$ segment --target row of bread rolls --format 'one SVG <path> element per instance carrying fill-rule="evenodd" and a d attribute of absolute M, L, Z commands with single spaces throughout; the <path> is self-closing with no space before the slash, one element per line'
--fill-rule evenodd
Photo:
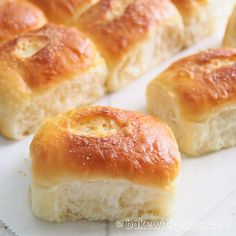
<path fill-rule="evenodd" d="M 80 105 L 89 103 L 102 96 L 105 90 L 113 90 L 117 89 L 146 70 L 151 62 L 155 63 L 181 49 L 183 40 L 183 27 L 181 17 L 173 4 L 169 0 L 142 1 L 144 0 L 121 2 L 123 1 L 107 1 L 101 0 L 98 4 L 88 10 L 79 22 L 78 28 L 83 29 L 83 35 L 75 29 L 48 24 L 37 30 L 26 33 L 4 43 L 0 49 L 0 94 L 1 98 L 0 105 L 1 114 L 0 119 L 0 129 L 2 134 L 10 138 L 19 139 L 35 131 L 39 124 L 44 118 L 75 107 Z M 170 45 L 164 49 L 164 43 L 170 32 L 174 32 L 176 44 Z M 25 2 L 20 0 L 16 2 L 24 7 Z M 163 33 L 157 32 L 157 23 Z M 78 8 L 85 4 L 79 1 Z M 52 3 L 46 6 L 60 6 Z M 71 2 L 63 1 L 66 6 Z M 71 3 L 69 9 L 76 5 Z M 117 14 L 122 14 L 119 19 Z M 21 15 L 20 21 L 24 21 Z M 148 55 L 152 51 L 156 53 Z"/>
<path fill-rule="evenodd" d="M 48 221 L 59 222 L 84 218 L 91 220 L 140 220 L 156 220 L 170 216 L 174 196 L 175 184 L 180 168 L 180 157 L 178 146 L 172 133 L 166 124 L 162 123 L 158 118 L 108 107 L 85 107 L 87 108 L 76 109 L 49 119 L 44 122 L 31 143 L 32 175 L 31 188 L 31 201 L 33 213 L 40 218 Z M 231 146 L 236 145 L 236 49 L 224 48 L 207 50 L 182 59 L 171 66 L 148 85 L 147 92 L 147 99 L 149 111 L 153 114 L 159 116 L 170 125 L 176 137 L 181 150 L 190 155 L 199 155 Z M 230 35 L 235 34 L 236 28 L 231 26 L 236 24 L 232 16 L 225 39 L 230 37 Z"/>
<path fill-rule="evenodd" d="M 201 36 L 202 30 L 198 29 L 196 20 L 201 12 L 208 12 L 204 15 L 209 21 L 209 25 L 216 21 L 214 10 L 209 12 L 208 8 L 221 9 L 227 16 L 228 4 L 220 5 L 221 1 L 202 1 L 179 1 L 161 0 L 124 0 L 120 1 L 112 0 L 89 1 L 73 0 L 67 1 L 63 0 L 39 1 L 30 1 L 41 9 L 23 0 L 3 0 L 0 4 L 0 24 L 2 24 L 3 32 L 0 43 L 0 99 L 0 131 L 4 136 L 15 139 L 19 139 L 35 131 L 40 122 L 46 117 L 59 113 L 74 107 L 92 102 L 102 96 L 104 92 L 117 90 L 161 61 L 179 51 L 185 45 L 189 45 L 213 31 L 207 30 Z M 43 10 L 49 21 L 75 27 L 79 30 L 48 24 L 40 28 L 47 21 L 41 10 Z M 193 31 L 194 26 L 197 30 L 193 34 L 188 32 Z M 199 21 L 202 26 L 207 21 Z M 232 6 L 232 0 L 227 3 Z M 178 11 L 174 4 L 178 7 Z"/>
<path fill-rule="evenodd" d="M 169 216 L 173 200 L 175 183 L 180 167 L 180 156 L 175 138 L 168 126 L 156 118 L 136 113 L 105 107 L 88 107 L 81 109 L 76 109 L 45 121 L 37 133 L 31 145 L 32 170 L 31 193 L 31 203 L 34 214 L 42 219 L 59 222 L 84 218 L 92 220 L 122 220 L 128 218 L 132 220 L 155 220 Z M 5 42 L 0 49 L 0 113 L 1 132 L 9 137 L 19 138 L 34 131 L 43 118 L 91 101 L 104 94 L 104 85 L 108 67 L 111 72 L 107 83 L 111 91 L 127 83 L 114 80 L 120 75 L 119 66 L 124 70 L 128 64 L 134 66 L 131 71 L 143 64 L 132 61 L 140 55 L 142 61 L 146 52 L 154 48 L 153 44 L 149 47 L 152 41 L 158 41 L 158 49 L 164 51 L 158 40 L 166 38 L 178 24 L 176 17 L 172 26 L 167 19 L 168 13 L 178 13 L 169 1 L 138 1 L 114 2 L 114 11 L 110 12 L 110 1 L 102 1 L 81 15 L 79 26 L 92 41 L 74 29 L 48 24 L 37 30 L 31 31 L 30 27 L 12 34 L 23 34 L 18 38 Z M 201 53 L 176 63 L 148 86 L 148 101 L 151 113 L 160 115 L 173 129 L 182 150 L 190 154 L 197 154 L 214 150 L 220 142 L 220 148 L 227 146 L 229 142 L 235 142 L 234 107 L 235 82 L 234 49 L 217 49 Z M 153 22 L 166 23 L 158 25 L 164 29 L 157 33 L 153 28 Z M 173 119 L 178 125 L 177 131 L 171 123 Z M 124 19 L 119 17 L 125 9 Z M 186 135 L 185 142 L 181 143 L 181 138 Z M 138 49 L 138 54 L 129 55 Z M 88 9 L 82 1 L 83 9 Z M 108 45 L 104 44 L 106 35 Z M 165 107 L 160 105 L 165 101 Z M 166 25 L 171 26 L 167 31 Z M 127 63 L 122 62 L 125 57 Z M 104 18 L 108 24 L 104 24 Z M 160 10 L 158 15 L 156 9 Z"/>
<path fill-rule="evenodd" d="M 88 33 L 90 34 L 93 29 L 96 27 L 99 20 L 100 26 L 105 24 L 104 18 L 105 14 L 109 14 L 111 18 L 113 13 L 115 18 L 122 16 L 126 7 L 139 2 L 146 2 L 147 5 L 152 4 L 165 4 L 167 9 L 170 8 L 166 5 L 168 1 L 152 1 L 118 0 L 120 1 L 112 0 L 90 0 L 86 1 L 80 0 L 53 0 L 49 1 L 45 0 L 31 0 L 31 2 L 37 5 L 43 10 L 50 21 L 59 24 L 74 25 L 79 28 L 80 20 L 84 18 L 93 23 Z M 218 29 L 222 24 L 226 23 L 228 15 L 231 14 L 232 6 L 236 1 L 234 0 L 171 0 L 178 10 L 182 18 L 184 25 L 184 46 L 189 46 L 197 42 L 204 37 L 210 35 Z M 178 18 L 176 13 L 173 13 L 173 19 Z M 91 14 L 94 17 L 96 22 L 92 22 Z M 166 40 L 171 40 L 173 44 L 174 38 Z M 169 36 L 176 32 L 172 31 Z M 90 13 L 86 12 L 90 8 Z M 99 1 L 100 3 L 96 5 Z"/>
<path fill-rule="evenodd" d="M 148 220 L 155 220 L 169 216 L 172 208 L 175 190 L 175 184 L 180 168 L 180 155 L 176 141 L 172 132 L 166 125 L 156 118 L 136 113 L 105 107 L 90 107 L 71 111 L 45 121 L 42 125 L 31 144 L 32 176 L 30 191 L 32 210 L 35 215 L 45 220 L 58 222 L 86 218 L 92 220 L 114 220 L 128 218 L 132 220 L 137 220 L 141 217 Z M 34 131 L 42 120 L 46 117 L 62 112 L 78 105 L 89 103 L 103 95 L 105 91 L 105 80 L 107 73 L 107 66 L 90 39 L 74 29 L 50 24 L 40 27 L 47 21 L 41 10 L 24 1 L 12 1 L 1 2 L 0 9 L 0 17 L 4 32 L 1 39 L 0 58 L 0 129 L 5 136 L 13 138 L 20 138 Z M 172 24 L 168 19 L 168 15 L 161 2 L 160 6 L 151 3 L 151 12 L 145 4 L 147 11 L 144 15 L 140 16 L 137 8 L 131 11 L 138 17 L 133 20 L 139 20 L 148 25 L 138 26 L 127 36 L 130 40 L 131 50 L 137 42 L 144 42 L 159 38 L 158 34 L 153 37 L 143 38 L 149 31 L 149 13 L 152 21 L 157 19 L 152 15 L 155 8 L 163 10 L 167 28 L 174 30 Z M 178 11 L 169 3 L 165 6 L 175 13 Z M 133 24 L 131 17 L 127 13 L 128 27 Z M 121 42 L 117 42 L 116 49 L 110 52 L 111 57 L 116 52 Z M 128 58 L 123 47 L 119 56 Z M 118 61 L 114 55 L 112 63 L 114 69 Z M 180 50 L 182 43 L 182 38 L 177 44 Z M 122 27 L 127 24 L 120 22 Z M 113 31 L 112 37 L 117 38 Z M 131 35 L 136 37 L 134 42 Z M 135 8 L 141 6 L 136 3 Z M 178 27 L 178 23 L 172 23 Z M 123 34 L 121 30 L 119 37 Z"/>
<path fill-rule="evenodd" d="M 58 222 L 86 218 L 92 220 L 114 220 L 128 218 L 136 221 L 141 217 L 145 220 L 156 220 L 170 215 L 175 191 L 175 183 L 180 169 L 180 155 L 176 141 L 170 129 L 158 119 L 136 113 L 105 107 L 92 107 L 71 111 L 45 121 L 36 135 L 31 145 L 32 171 L 32 178 L 30 190 L 32 210 L 35 215 L 45 220 Z M 80 105 L 89 103 L 103 95 L 105 91 L 104 85 L 107 74 L 107 67 L 91 40 L 75 29 L 49 24 L 42 26 L 47 21 L 41 10 L 24 1 L 3 1 L 0 6 L 2 33 L 0 55 L 0 123 L 1 131 L 5 136 L 13 138 L 20 138 L 34 131 L 44 118 Z M 182 47 L 182 28 L 181 19 L 172 5 L 153 2 L 150 9 L 145 3 L 140 10 L 135 8 L 142 6 L 137 2 L 132 10 L 116 25 L 105 26 L 106 34 L 97 35 L 101 38 L 101 51 L 104 50 L 104 58 L 109 62 L 108 68 L 112 71 L 110 80 L 114 81 L 120 72 L 116 72 L 118 67 L 124 67 L 128 60 L 132 61 L 139 54 L 141 60 L 147 57 L 146 53 L 153 49 L 155 44 L 154 39 L 158 40 L 158 50 L 161 50 L 162 36 L 154 30 L 153 22 L 160 20 L 161 30 L 165 29 L 164 38 L 177 27 L 177 43 L 173 45 L 173 53 Z M 56 23 L 73 12 L 73 6 L 79 1 L 60 1 L 71 5 L 65 15 L 57 7 L 64 7 L 57 0 L 56 11 L 59 15 Z M 103 23 L 97 28 L 94 17 L 88 16 L 83 23 L 85 27 L 90 20 L 90 25 L 102 31 Z M 150 56 L 148 64 L 164 56 L 156 52 Z M 129 70 L 135 70 L 135 66 L 141 66 L 144 72 L 144 60 L 129 67 Z M 91 2 L 80 1 L 81 6 L 85 10 Z M 173 19 L 178 16 L 176 23 L 170 21 L 170 13 L 174 13 Z M 154 16 L 156 10 L 163 11 L 163 15 Z M 54 1 L 47 1 L 47 6 L 53 7 Z M 142 20 L 143 26 L 136 25 L 136 20 Z M 109 35 L 108 46 L 102 43 Z M 162 27 L 162 18 L 166 21 L 166 28 Z M 134 55 L 130 55 L 134 48 L 139 51 Z M 116 1 L 115 9 L 121 7 L 120 3 Z M 130 43 L 123 46 L 125 37 Z M 137 42 L 144 43 L 140 50 Z M 115 27 L 113 31 L 109 34 L 109 28 Z M 126 33 L 127 27 L 134 30 Z M 166 51 L 170 50 L 168 56 L 172 53 L 168 45 Z M 75 12 L 81 14 L 82 8 Z M 135 14 L 137 18 L 133 19 L 131 14 Z M 147 9 L 139 16 L 142 9 Z M 117 39 L 117 45 L 112 46 Z M 117 86 L 118 82 L 111 82 Z M 47 14 L 48 19 L 53 19 Z M 120 33 L 115 31 L 120 28 Z M 105 10 L 109 13 L 109 7 Z"/>

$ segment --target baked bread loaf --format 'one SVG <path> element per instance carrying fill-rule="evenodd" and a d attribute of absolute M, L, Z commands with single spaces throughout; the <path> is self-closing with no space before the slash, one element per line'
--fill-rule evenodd
<path fill-rule="evenodd" d="M 82 13 L 89 9 L 92 5 L 98 2 L 100 0 L 30 0 L 31 2 L 35 4 L 43 10 L 50 21 L 57 24 L 67 24 L 72 20 L 79 17 Z"/>
<path fill-rule="evenodd" d="M 74 25 L 78 27 L 91 38 L 99 50 L 102 56 L 104 57 L 109 69 L 109 73 L 107 85 L 108 91 L 113 91 L 119 89 L 130 81 L 139 76 L 167 57 L 179 51 L 183 45 L 183 36 L 184 30 L 181 16 L 173 4 L 168 0 L 114 0 L 100 0 L 99 2 L 75 20 Z"/>
<path fill-rule="evenodd" d="M 70 29 L 49 24 L 42 28 L 24 35 L 8 42 L 0 47 L 0 132 L 7 137 L 15 139 L 19 139 L 33 132 L 44 118 L 70 109 L 80 105 L 89 103 L 104 95 L 104 84 L 107 72 L 105 63 L 98 53 L 92 42 L 75 29 Z"/>
<path fill-rule="evenodd" d="M 32 4 L 22 0 L 1 0 L 0 3 L 0 44 L 2 44 L 6 41 L 29 31 L 37 29 L 41 27 L 47 22 L 46 18 L 41 10 Z"/>
<path fill-rule="evenodd" d="M 175 135 L 181 151 L 189 155 L 195 156 L 218 150 L 236 145 L 236 49 L 212 49 L 183 59 L 175 63 L 171 66 L 148 85 L 147 92 L 147 99 L 148 109 L 151 114 L 157 115 L 169 124 Z"/>
<path fill-rule="evenodd" d="M 186 47 L 190 46 L 194 44 L 205 37 L 211 35 L 215 32 L 222 27 L 225 27 L 228 17 L 231 13 L 233 6 L 236 1 L 234 0 L 226 0 L 228 1 L 222 0 L 171 0 L 176 6 L 182 15 L 185 27 L 185 45 Z"/>
<path fill-rule="evenodd" d="M 229 47 L 236 48 L 236 7 L 235 7 L 231 16 L 228 23 L 224 39 L 223 44 L 223 46 Z"/>
<path fill-rule="evenodd" d="M 34 215 L 44 220 L 57 222 L 72 221 L 85 218 L 91 220 L 107 220 L 111 221 L 128 218 L 135 221 L 141 217 L 144 220 L 154 220 L 169 216 L 174 196 L 175 182 L 180 166 L 180 156 L 174 136 L 168 126 L 153 117 L 108 107 L 87 107 L 76 109 L 49 119 L 44 122 L 31 143 L 30 151 L 32 160 L 31 201 Z"/>

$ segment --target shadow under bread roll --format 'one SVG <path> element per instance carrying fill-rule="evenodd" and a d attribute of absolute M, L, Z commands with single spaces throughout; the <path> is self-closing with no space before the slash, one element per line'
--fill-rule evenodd
<path fill-rule="evenodd" d="M 175 6 L 168 0 L 101 0 L 84 13 L 77 19 L 75 19 L 73 25 L 77 27 L 91 38 L 99 50 L 102 56 L 104 57 L 109 69 L 109 73 L 107 83 L 107 87 L 108 91 L 112 91 L 117 90 L 136 78 L 162 61 L 180 50 L 183 46 L 184 34 L 184 29 L 182 19 Z"/>
<path fill-rule="evenodd" d="M 39 28 L 43 26 L 47 21 L 45 16 L 41 10 L 32 4 L 27 2 L 23 0 L 1 0 L 0 3 L 0 45 L 7 41 L 8 40 L 25 33 Z"/>
<path fill-rule="evenodd" d="M 112 221 L 117 220 L 158 220 L 170 216 L 173 204 L 175 189 L 175 184 L 180 168 L 180 156 L 174 136 L 168 126 L 155 117 L 109 107 L 86 107 L 79 109 L 75 109 L 44 121 L 33 140 L 30 149 L 32 164 L 32 177 L 30 191 L 32 210 L 35 216 L 51 222 L 73 221 L 81 219 L 86 219 L 99 221 L 104 220 Z"/>
<path fill-rule="evenodd" d="M 236 145 L 236 49 L 219 48 L 205 51 L 199 53 L 182 59 L 172 64 L 167 70 L 162 73 L 155 79 L 149 83 L 147 90 L 147 105 L 150 113 L 158 116 L 165 121 L 172 129 L 176 137 L 180 150 L 189 155 L 197 156 Z"/>
<path fill-rule="evenodd" d="M 225 35 L 224 37 L 223 46 L 228 47 L 236 48 L 236 5 L 235 7 L 232 14 L 230 18 L 227 26 Z"/>
<path fill-rule="evenodd" d="M 35 4 L 43 10 L 50 22 L 52 22 L 58 24 L 67 24 L 72 20 L 79 17 L 81 14 L 87 10 L 93 5 L 99 1 L 100 0 L 30 0 L 31 2 Z"/>
<path fill-rule="evenodd" d="M 34 132 L 44 118 L 68 110 L 77 106 L 89 103 L 99 98 L 104 95 L 104 84 L 107 73 L 107 69 L 103 59 L 99 55 L 94 45 L 90 40 L 75 29 L 56 26 L 51 24 L 48 24 L 38 30 L 23 35 L 13 40 L 9 41 L 0 48 L 0 133 L 9 138 L 15 139 L 19 139 Z"/>
<path fill-rule="evenodd" d="M 171 0 L 176 6 L 182 15 L 185 27 L 185 47 L 188 47 L 198 42 L 202 39 L 208 36 L 212 35 L 222 28 L 224 28 L 228 18 L 231 13 L 233 6 L 236 2 L 235 0 L 226 0 L 228 1 L 222 0 Z"/>

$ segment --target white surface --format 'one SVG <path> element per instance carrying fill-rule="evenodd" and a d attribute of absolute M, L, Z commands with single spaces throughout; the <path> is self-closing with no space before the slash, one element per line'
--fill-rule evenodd
<path fill-rule="evenodd" d="M 30 179 L 30 164 L 28 152 L 30 142 L 32 137 L 19 142 L 8 141 L 4 138 L 0 138 L 0 220 L 2 220 L 15 232 L 20 236 L 52 236 L 77 235 L 107 235 L 111 236 L 126 235 L 189 235 L 193 236 L 200 235 L 236 235 L 236 148 L 226 150 L 206 156 L 197 158 L 187 158 L 183 157 L 181 176 L 180 176 L 175 210 L 172 221 L 170 221 L 167 229 L 137 230 L 120 229 L 113 223 L 93 223 L 85 221 L 80 221 L 75 223 L 51 224 L 38 220 L 32 216 L 28 200 L 28 190 Z M 148 74 L 136 81 L 117 93 L 109 95 L 99 102 L 100 105 L 109 105 L 122 108 L 145 112 L 145 90 L 147 83 L 174 60 L 202 49 L 213 47 L 219 45 L 220 39 L 220 35 L 207 39 L 194 47 L 175 56 Z M 216 229 L 220 227 L 224 230 Z"/>
<path fill-rule="evenodd" d="M 0 236 L 18 236 L 12 231 L 10 231 L 12 230 L 1 221 L 0 222 Z"/>

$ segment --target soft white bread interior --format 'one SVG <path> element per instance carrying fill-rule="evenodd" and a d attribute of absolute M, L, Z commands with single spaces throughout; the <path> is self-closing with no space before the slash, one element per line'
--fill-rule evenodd
<path fill-rule="evenodd" d="M 185 27 L 185 46 L 188 47 L 194 44 L 207 36 L 214 34 L 219 29 L 224 28 L 227 22 L 228 18 L 232 11 L 233 6 L 236 2 L 235 0 L 226 0 L 228 1 L 222 0 L 171 0 L 176 6 L 182 15 Z"/>
<path fill-rule="evenodd" d="M 134 221 L 136 221 L 142 218 L 142 220 L 158 220 L 168 218 L 173 207 L 173 203 L 175 194 L 175 190 L 174 186 L 166 190 L 159 188 L 148 187 L 130 182 L 131 181 L 113 180 L 105 179 L 105 180 L 81 181 L 75 181 L 68 183 L 55 185 L 54 187 L 41 187 L 32 183 L 31 188 L 32 208 L 34 215 L 47 221 L 54 222 L 75 221 L 81 219 L 87 219 L 93 221 L 100 221 L 107 220 L 111 221 L 128 219 Z"/>
<path fill-rule="evenodd" d="M 49 24 L 38 30 L 24 35 L 6 43 L 0 49 L 0 131 L 4 136 L 14 139 L 19 139 L 34 132 L 38 127 L 41 121 L 45 118 L 70 109 L 80 105 L 87 104 L 99 98 L 104 95 L 104 86 L 107 70 L 104 61 L 99 55 L 91 41 L 81 34 L 75 29 L 70 29 Z"/>
<path fill-rule="evenodd" d="M 176 137 L 180 150 L 188 155 L 196 156 L 236 145 L 236 54 L 236 50 L 228 49 L 216 49 L 203 52 L 193 56 L 185 58 L 175 63 L 150 83 L 147 89 L 147 103 L 149 112 L 162 118 L 172 129 Z"/>
<path fill-rule="evenodd" d="M 119 1 L 113 0 L 101 0 L 78 18 L 74 21 L 73 25 L 77 27 L 91 38 L 99 50 L 102 56 L 104 57 L 109 69 L 109 73 L 107 81 L 107 87 L 108 91 L 112 91 L 117 90 L 125 85 L 162 61 L 172 55 L 181 50 L 183 46 L 184 36 L 184 29 L 181 16 L 174 5 L 168 0 L 123 0 Z"/>
<path fill-rule="evenodd" d="M 180 166 L 180 156 L 175 139 L 170 129 L 164 123 L 153 117 L 108 107 L 86 107 L 80 109 L 76 109 L 45 121 L 32 141 L 30 149 L 32 164 L 32 177 L 30 191 L 32 210 L 35 216 L 48 221 L 54 222 L 73 221 L 85 218 L 91 220 L 106 220 L 110 221 L 130 219 L 135 221 L 141 218 L 145 220 L 157 220 L 169 217 L 173 206 L 176 179 L 178 175 Z"/>
<path fill-rule="evenodd" d="M 225 35 L 223 43 L 223 46 L 228 47 L 236 48 L 236 5 L 235 7 L 232 14 L 230 18 L 227 26 Z"/>

